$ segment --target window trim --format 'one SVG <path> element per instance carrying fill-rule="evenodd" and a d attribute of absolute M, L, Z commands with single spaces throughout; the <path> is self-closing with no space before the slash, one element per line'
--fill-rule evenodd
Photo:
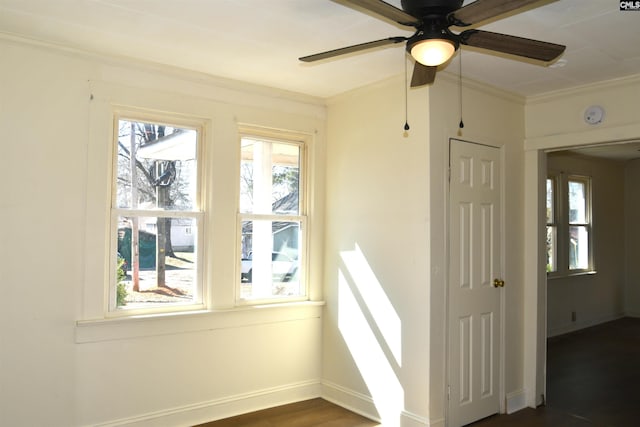
<path fill-rule="evenodd" d="M 172 316 L 181 312 L 193 312 L 183 310 L 167 312 L 141 314 L 128 310 L 121 314 L 109 312 L 109 286 L 111 278 L 111 266 L 114 262 L 111 257 L 112 240 L 111 231 L 112 181 L 114 177 L 114 131 L 117 115 L 126 115 L 158 123 L 160 117 L 169 117 L 172 124 L 193 128 L 202 127 L 200 153 L 201 159 L 199 176 L 201 180 L 200 189 L 201 194 L 210 194 L 213 168 L 212 147 L 214 105 L 188 95 L 178 97 L 161 89 L 139 88 L 116 83 L 90 79 L 88 86 L 88 131 L 86 149 L 86 166 L 84 227 L 83 282 L 82 291 L 78 296 L 77 324 L 111 320 L 123 320 L 146 316 Z M 212 305 L 211 298 L 214 289 L 208 278 L 212 270 L 211 261 L 202 253 L 202 307 L 209 310 Z M 211 202 L 208 198 L 202 206 L 206 224 L 200 232 L 204 237 L 211 233 Z"/>
<path fill-rule="evenodd" d="M 586 175 L 574 174 L 568 174 L 566 178 L 566 224 L 567 228 L 565 231 L 567 241 L 565 246 L 567 251 L 567 269 L 569 275 L 583 274 L 595 271 L 593 254 L 594 250 L 593 246 L 592 207 L 592 178 Z M 588 267 L 580 269 L 579 268 L 573 269 L 570 268 L 568 256 L 569 252 L 569 230 L 571 226 L 586 227 L 588 235 Z M 572 223 L 569 218 L 570 212 L 569 192 L 568 187 L 570 182 L 578 182 L 584 184 L 585 192 L 585 223 Z"/>
<path fill-rule="evenodd" d="M 176 112 L 166 112 L 150 111 L 135 107 L 121 106 L 114 106 L 112 110 L 111 155 L 110 159 L 111 165 L 108 190 L 110 201 L 107 227 L 109 235 L 107 252 L 109 260 L 105 288 L 105 318 L 130 317 L 144 315 L 172 314 L 204 310 L 208 307 L 207 296 L 208 291 L 203 273 L 204 261 L 203 255 L 205 246 L 204 233 L 207 226 L 205 209 L 207 199 L 203 187 L 206 168 L 204 159 L 207 124 L 206 120 Z M 195 219 L 197 225 L 196 242 L 196 257 L 195 298 L 193 302 L 158 305 L 140 308 L 118 308 L 115 303 L 116 283 L 116 261 L 117 233 L 114 233 L 114 224 L 117 228 L 118 217 L 128 214 L 145 217 L 182 217 Z M 196 131 L 197 138 L 196 145 L 196 185 L 195 206 L 191 211 L 121 208 L 117 206 L 117 190 L 118 146 L 116 142 L 120 120 L 148 123 L 184 128 Z"/>
<path fill-rule="evenodd" d="M 560 209 L 559 196 L 559 174 L 555 173 L 548 173 L 547 179 L 552 181 L 553 196 L 551 200 L 552 208 L 552 215 L 551 222 L 546 222 L 545 231 L 550 227 L 555 228 L 554 253 L 554 270 L 547 270 L 548 274 L 557 272 L 560 263 L 558 251 L 558 237 L 560 233 L 560 222 L 558 218 L 558 214 Z"/>
<path fill-rule="evenodd" d="M 596 273 L 593 238 L 593 203 L 592 190 L 593 186 L 592 177 L 587 175 L 553 171 L 549 170 L 547 173 L 547 178 L 556 179 L 554 203 L 554 211 L 556 223 L 556 271 L 547 271 L 547 277 L 550 279 L 592 274 Z M 569 264 L 569 243 L 570 245 L 569 232 L 570 226 L 586 226 L 588 234 L 588 267 L 584 269 L 570 269 Z M 585 210 L 586 223 L 575 223 L 573 224 L 569 222 L 569 181 L 575 181 L 585 183 L 586 212 Z"/>
<path fill-rule="evenodd" d="M 295 109 L 265 116 L 262 98 L 257 97 L 248 109 L 236 103 L 233 97 L 224 98 L 227 102 L 192 91 L 183 91 L 180 87 L 168 88 L 160 82 L 150 82 L 141 88 L 136 81 L 118 82 L 90 79 L 87 84 L 87 110 L 88 131 L 85 150 L 84 212 L 77 219 L 83 223 L 82 252 L 75 255 L 81 259 L 83 282 L 76 296 L 75 338 L 77 343 L 95 342 L 236 327 L 306 318 L 318 318 L 324 305 L 321 283 L 322 240 L 323 218 L 310 215 L 315 207 L 322 207 L 324 200 L 315 198 L 324 193 L 323 187 L 310 185 L 324 173 L 316 168 L 324 153 L 325 130 L 321 107 L 311 105 L 312 118 L 305 110 L 298 114 Z M 205 124 L 202 137 L 201 192 L 207 197 L 204 206 L 206 225 L 202 232 L 205 242 L 201 266 L 204 279 L 205 310 L 116 317 L 108 316 L 106 285 L 109 271 L 111 184 L 112 174 L 113 114 L 120 109 L 135 112 L 141 117 L 154 117 L 155 112 L 173 112 L 178 117 L 187 117 Z M 265 305 L 237 306 L 235 302 L 236 220 L 237 192 L 239 157 L 234 143 L 238 137 L 238 128 L 246 123 L 249 128 L 266 130 L 279 129 L 279 136 L 286 135 L 304 136 L 307 143 L 306 191 L 308 212 L 307 235 L 307 284 L 308 300 Z M 281 130 L 292 124 L 291 131 Z"/>
<path fill-rule="evenodd" d="M 240 212 L 240 179 L 237 180 L 237 196 L 236 207 L 237 211 L 236 230 L 236 243 L 235 254 L 236 258 L 234 280 L 234 300 L 237 307 L 255 306 L 269 304 L 279 304 L 293 302 L 303 302 L 311 300 L 311 290 L 309 280 L 310 241 L 309 222 L 309 208 L 310 190 L 308 183 L 310 179 L 309 162 L 309 155 L 312 138 L 309 134 L 293 131 L 276 129 L 244 124 L 239 124 L 238 129 L 238 159 L 241 159 L 241 143 L 244 138 L 255 139 L 267 142 L 291 144 L 299 146 L 299 163 L 300 167 L 299 180 L 299 215 L 288 215 L 245 213 Z M 300 272 L 299 276 L 302 283 L 303 294 L 294 296 L 259 298 L 241 298 L 241 286 L 242 244 L 241 229 L 243 221 L 258 219 L 269 220 L 300 221 L 300 246 L 299 250 L 300 264 Z M 238 179 L 240 172 L 240 162 L 238 167 Z"/>

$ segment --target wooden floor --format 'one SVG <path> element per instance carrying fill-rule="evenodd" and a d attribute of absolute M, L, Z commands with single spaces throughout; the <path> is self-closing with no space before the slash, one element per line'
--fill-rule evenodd
<path fill-rule="evenodd" d="M 528 408 L 509 415 L 496 415 L 469 425 L 475 427 L 631 427 L 640 426 L 640 394 L 637 389 L 640 382 L 640 319 L 625 318 L 572 333 L 548 339 L 548 354 L 547 405 L 536 409 Z M 382 425 L 355 414 L 321 399 L 314 399 L 200 425 L 202 427 L 373 427 Z"/>
<path fill-rule="evenodd" d="M 316 427 L 373 427 L 380 426 L 380 424 L 319 398 L 277 407 L 216 421 L 203 424 L 196 427 Z"/>

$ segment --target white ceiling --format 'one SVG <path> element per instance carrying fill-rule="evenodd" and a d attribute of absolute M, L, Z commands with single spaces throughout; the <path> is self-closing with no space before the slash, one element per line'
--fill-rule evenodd
<path fill-rule="evenodd" d="M 94 52 L 136 58 L 219 76 L 321 97 L 327 97 L 402 73 L 404 69 L 404 49 L 398 45 L 307 65 L 298 61 L 298 57 L 348 45 L 412 33 L 387 21 L 347 6 L 340 0 L 6 0 L 0 0 L 0 33 L 25 37 Z M 524 95 L 532 95 L 640 73 L 640 12 L 619 11 L 619 0 L 559 0 L 541 2 L 543 6 L 484 25 L 483 29 L 563 44 L 568 47 L 557 67 L 544 67 L 465 50 L 463 54 L 463 76 Z M 457 56 L 446 69 L 453 73 L 459 72 Z M 388 0 L 392 4 L 400 8 L 400 0 Z"/>

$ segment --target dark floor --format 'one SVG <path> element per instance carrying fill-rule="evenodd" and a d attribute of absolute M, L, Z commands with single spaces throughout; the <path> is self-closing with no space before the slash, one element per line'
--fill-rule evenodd
<path fill-rule="evenodd" d="M 625 318 L 549 339 L 547 353 L 547 405 L 536 410 L 528 409 L 509 415 L 495 416 L 472 424 L 473 427 L 498 427 L 515 426 L 522 427 L 563 426 L 632 427 L 640 426 L 640 394 L 637 389 L 640 382 L 640 319 Z"/>

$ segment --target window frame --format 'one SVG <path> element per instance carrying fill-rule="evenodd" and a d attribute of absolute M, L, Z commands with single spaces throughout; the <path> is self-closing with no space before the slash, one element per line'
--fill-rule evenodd
<path fill-rule="evenodd" d="M 559 208 L 560 207 L 558 193 L 559 195 L 559 177 L 557 173 L 550 173 L 547 177 L 545 184 L 550 180 L 553 193 L 551 200 L 551 207 L 552 213 L 550 223 L 547 219 L 545 230 L 547 239 L 549 234 L 549 228 L 552 228 L 554 232 L 552 244 L 551 242 L 553 256 L 552 269 L 549 268 L 550 264 L 547 261 L 547 273 L 557 273 L 559 264 L 558 245 L 559 228 L 560 222 L 558 218 Z"/>
<path fill-rule="evenodd" d="M 593 202 L 592 191 L 593 185 L 591 176 L 571 173 L 548 171 L 547 179 L 555 179 L 555 196 L 552 201 L 556 204 L 553 208 L 556 222 L 556 270 L 547 272 L 547 278 L 556 278 L 597 273 L 594 263 L 593 226 Z M 570 269 L 570 230 L 572 226 L 586 227 L 588 235 L 588 268 L 576 269 Z M 569 182 L 579 182 L 585 185 L 585 223 L 570 223 L 570 217 Z M 545 232 L 553 224 L 547 222 Z"/>
<path fill-rule="evenodd" d="M 324 304 L 321 283 L 322 247 L 323 215 L 315 219 L 314 209 L 323 206 L 324 187 L 312 185 L 324 172 L 316 168 L 325 151 L 325 145 L 317 142 L 325 140 L 321 106 L 312 106 L 298 114 L 294 108 L 288 113 L 264 115 L 263 99 L 258 96 L 251 98 L 249 108 L 236 102 L 237 95 L 225 95 L 225 102 L 179 87 L 167 88 L 164 81 L 149 82 L 140 88 L 133 80 L 127 83 L 89 79 L 87 86 L 87 107 L 88 133 L 85 147 L 86 157 L 85 173 L 84 214 L 72 220 L 83 221 L 82 252 L 76 254 L 81 261 L 78 267 L 82 271 L 83 283 L 77 295 L 75 337 L 75 343 L 92 343 L 113 340 L 254 325 L 262 322 L 285 321 L 303 318 L 317 318 Z M 129 112 L 153 122 L 160 113 L 185 121 L 203 125 L 200 171 L 205 227 L 197 232 L 203 237 L 202 267 L 204 308 L 199 310 L 137 315 L 130 313 L 118 316 L 108 314 L 108 282 L 110 272 L 110 219 L 114 113 Z M 237 141 L 239 127 L 246 126 L 262 129 L 288 129 L 296 136 L 302 135 L 306 141 L 307 245 L 306 279 L 308 300 L 246 307 L 237 305 L 235 300 L 236 216 L 239 155 Z M 292 102 L 297 109 L 303 104 Z"/>
<path fill-rule="evenodd" d="M 203 310 L 208 306 L 207 289 L 205 285 L 204 264 L 206 217 L 207 198 L 204 186 L 204 179 L 206 172 L 205 148 L 207 121 L 175 112 L 161 112 L 118 106 L 112 110 L 111 163 L 109 191 L 109 220 L 106 225 L 109 234 L 108 245 L 108 273 L 105 285 L 105 318 L 131 317 L 145 315 L 166 315 Z M 129 215 L 141 217 L 193 218 L 196 222 L 197 231 L 195 237 L 196 268 L 194 290 L 194 301 L 187 303 L 169 303 L 138 308 L 116 307 L 117 271 L 117 236 L 118 218 Z M 118 148 L 117 142 L 119 130 L 119 124 L 121 120 L 182 128 L 196 131 L 196 185 L 195 206 L 189 211 L 155 209 L 121 208 L 117 206 Z"/>
<path fill-rule="evenodd" d="M 566 178 L 566 221 L 567 230 L 565 229 L 567 257 L 567 269 L 569 275 L 588 273 L 594 271 L 593 260 L 593 242 L 592 219 L 592 197 L 591 192 L 592 190 L 591 177 L 575 174 L 569 174 Z M 571 227 L 584 227 L 588 233 L 587 245 L 588 243 L 587 268 L 571 268 L 569 258 L 570 248 L 569 250 L 570 240 L 569 232 Z M 570 182 L 577 182 L 584 185 L 585 209 L 585 223 L 571 222 L 570 217 L 570 213 L 569 186 Z"/>
<path fill-rule="evenodd" d="M 247 125 L 240 125 L 238 129 L 238 171 L 237 180 L 238 186 L 236 233 L 236 266 L 234 278 L 234 293 L 236 306 L 253 306 L 257 305 L 307 301 L 310 301 L 309 267 L 309 250 L 310 246 L 309 235 L 309 210 L 308 201 L 310 197 L 308 184 L 310 175 L 308 158 L 310 150 L 311 136 L 305 133 Z M 243 298 L 241 290 L 242 282 L 241 278 L 242 262 L 242 222 L 255 220 L 278 221 L 296 221 L 300 223 L 299 250 L 299 275 L 301 294 L 292 296 L 274 296 L 266 298 Z M 241 157 L 242 141 L 246 138 L 267 142 L 296 145 L 299 149 L 299 211 L 297 215 L 268 213 L 242 213 L 240 207 L 241 188 L 240 190 Z"/>

